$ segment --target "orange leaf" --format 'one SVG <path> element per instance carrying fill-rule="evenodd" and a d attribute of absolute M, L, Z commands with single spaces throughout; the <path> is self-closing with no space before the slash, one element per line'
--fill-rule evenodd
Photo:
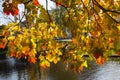
<path fill-rule="evenodd" d="M 36 62 L 36 58 L 34 57 L 29 57 L 28 61 L 31 63 L 35 63 Z"/>
<path fill-rule="evenodd" d="M 46 69 L 47 65 L 46 67 L 46 64 L 41 64 L 40 66 L 44 69 Z"/>
<path fill-rule="evenodd" d="M 30 47 L 29 46 L 25 46 L 22 48 L 22 52 L 25 54 L 28 54 L 29 50 L 30 52 Z"/>
<path fill-rule="evenodd" d="M 29 56 L 34 57 L 35 57 L 36 51 L 37 50 L 33 49 L 28 53 Z"/>
<path fill-rule="evenodd" d="M 96 63 L 100 65 L 103 65 L 106 59 L 106 58 L 100 56 L 97 60 L 96 58 Z"/>
<path fill-rule="evenodd" d="M 15 53 L 11 53 L 10 56 L 11 57 L 15 57 Z"/>
<path fill-rule="evenodd" d="M 0 48 L 3 49 L 6 47 L 2 44 L 0 44 Z"/>
<path fill-rule="evenodd" d="M 41 47 L 43 48 L 41 49 L 46 50 L 47 46 L 45 45 Z"/>
<path fill-rule="evenodd" d="M 45 68 L 50 67 L 50 62 L 46 60 L 44 62 L 43 60 L 40 64 L 40 65 L 43 69 L 47 69 Z"/>
<path fill-rule="evenodd" d="M 83 70 L 83 66 L 82 64 L 79 68 L 79 70 Z"/>
<path fill-rule="evenodd" d="M 73 38 L 72 41 L 75 45 L 77 42 L 75 38 Z"/>
<path fill-rule="evenodd" d="M 21 58 L 21 55 L 16 53 L 15 57 L 19 59 Z"/>

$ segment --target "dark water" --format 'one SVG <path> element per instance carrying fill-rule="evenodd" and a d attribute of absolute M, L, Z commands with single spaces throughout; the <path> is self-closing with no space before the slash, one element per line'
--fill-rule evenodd
<path fill-rule="evenodd" d="M 90 67 L 88 68 L 83 70 L 83 71 L 78 74 L 71 71 L 70 70 L 66 71 L 65 69 L 65 65 L 61 62 L 56 65 L 52 65 L 51 68 L 47 69 L 48 70 L 43 70 L 38 67 L 38 64 L 33 64 L 35 65 L 31 64 L 31 65 L 17 61 L 16 60 L 12 58 L 7 58 L 9 59 L 0 60 L 0 80 L 120 80 L 120 66 L 119 61 L 107 61 L 104 65 L 100 66 L 99 66 L 93 62 L 88 64 L 92 67 Z"/>

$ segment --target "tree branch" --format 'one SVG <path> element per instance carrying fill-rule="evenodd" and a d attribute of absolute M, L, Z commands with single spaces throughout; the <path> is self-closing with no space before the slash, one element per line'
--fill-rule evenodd
<path fill-rule="evenodd" d="M 108 14 L 107 12 L 112 12 L 120 14 L 120 13 L 115 11 L 107 10 L 99 4 L 96 0 L 92 0 L 94 4 L 100 8 L 103 12 L 115 22 L 118 23 L 120 23 L 120 22 L 119 22 Z"/>
<path fill-rule="evenodd" d="M 120 14 L 120 10 L 119 12 L 114 10 L 106 9 L 99 4 L 96 0 L 92 0 L 97 4 L 97 6 L 103 10 L 105 12 L 112 12 L 118 14 Z"/>
<path fill-rule="evenodd" d="M 48 0 L 46 0 L 46 9 L 50 22 L 49 20 L 49 25 L 51 21 L 52 21 L 48 10 Z"/>

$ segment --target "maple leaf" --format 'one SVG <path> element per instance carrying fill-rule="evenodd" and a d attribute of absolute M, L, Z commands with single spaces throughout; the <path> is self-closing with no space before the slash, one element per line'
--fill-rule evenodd
<path fill-rule="evenodd" d="M 30 63 L 35 63 L 36 62 L 36 58 L 34 57 L 29 57 L 28 60 Z"/>
<path fill-rule="evenodd" d="M 37 0 L 33 0 L 33 4 L 37 6 L 39 5 L 39 1 Z"/>
<path fill-rule="evenodd" d="M 40 65 L 43 69 L 47 69 L 45 68 L 50 67 L 50 62 L 46 60 L 45 60 L 41 62 Z"/>
<path fill-rule="evenodd" d="M 106 58 L 105 57 L 101 57 L 100 55 L 100 57 L 96 59 L 96 63 L 100 65 L 103 65 L 106 60 Z"/>

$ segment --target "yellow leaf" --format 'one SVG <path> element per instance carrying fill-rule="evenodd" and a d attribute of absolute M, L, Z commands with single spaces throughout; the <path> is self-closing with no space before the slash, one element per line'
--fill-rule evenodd
<path fill-rule="evenodd" d="M 44 61 L 47 67 L 50 67 L 50 62 L 49 62 L 46 60 Z"/>
<path fill-rule="evenodd" d="M 37 50 L 33 49 L 28 53 L 30 55 L 28 56 L 35 57 L 36 51 Z"/>
<path fill-rule="evenodd" d="M 14 40 L 15 38 L 15 36 L 10 36 L 9 35 L 8 40 Z"/>
<path fill-rule="evenodd" d="M 58 60 L 55 58 L 53 62 L 55 63 L 53 64 L 57 64 Z"/>
<path fill-rule="evenodd" d="M 39 57 L 40 61 L 44 60 L 46 58 L 44 56 L 40 55 Z"/>
<path fill-rule="evenodd" d="M 87 62 L 86 60 L 82 65 L 85 67 L 88 67 Z"/>
<path fill-rule="evenodd" d="M 52 56 L 49 52 L 46 56 L 46 59 L 51 62 L 53 61 L 52 58 Z"/>
<path fill-rule="evenodd" d="M 22 52 L 26 54 L 30 51 L 30 47 L 29 46 L 25 46 L 22 48 Z"/>
<path fill-rule="evenodd" d="M 53 64 L 57 64 L 58 61 L 60 61 L 60 57 L 56 57 L 57 58 L 54 58 L 53 62 L 55 63 Z"/>
<path fill-rule="evenodd" d="M 62 52 L 60 50 L 57 54 L 60 56 L 61 54 L 62 56 Z"/>
<path fill-rule="evenodd" d="M 117 26 L 118 30 L 120 30 L 120 25 Z"/>
<path fill-rule="evenodd" d="M 27 38 L 24 42 L 24 43 L 29 44 L 30 42 L 29 38 L 28 40 Z"/>
<path fill-rule="evenodd" d="M 60 61 L 60 57 L 57 57 L 57 61 Z"/>
<path fill-rule="evenodd" d="M 19 26 L 16 26 L 11 29 L 14 31 L 18 31 L 19 30 Z"/>
<path fill-rule="evenodd" d="M 43 60 L 45 61 L 40 62 L 40 66 L 44 69 L 47 69 L 45 68 L 50 67 L 50 62 L 47 61 L 47 60 Z"/>

